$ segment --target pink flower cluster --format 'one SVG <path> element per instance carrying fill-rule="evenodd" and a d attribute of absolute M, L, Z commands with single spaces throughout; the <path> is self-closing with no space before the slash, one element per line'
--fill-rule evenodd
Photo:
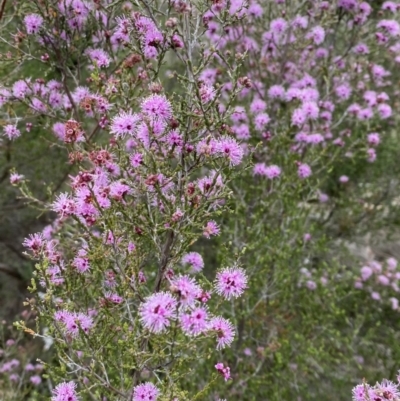
<path fill-rule="evenodd" d="M 189 276 L 179 275 L 171 279 L 170 283 L 170 292 L 160 292 L 149 296 L 141 306 L 139 312 L 141 321 L 144 327 L 154 333 L 161 333 L 167 330 L 170 325 L 175 321 L 179 324 L 183 332 L 189 336 L 195 336 L 209 332 L 214 334 L 217 339 L 217 349 L 223 348 L 230 345 L 234 338 L 234 329 L 231 323 L 226 319 L 219 316 L 211 317 L 206 307 L 202 305 L 209 300 L 209 297 L 195 280 Z M 216 278 L 215 289 L 217 293 L 227 299 L 240 296 L 243 293 L 247 283 L 247 278 L 243 269 L 239 268 L 227 268 L 218 273 Z"/>
<path fill-rule="evenodd" d="M 400 291 L 399 283 L 400 277 L 400 271 L 398 271 L 398 261 L 394 258 L 389 258 L 383 263 L 374 260 L 361 267 L 360 271 L 360 275 L 356 280 L 354 285 L 357 289 L 361 289 L 368 292 L 373 300 L 385 302 L 390 304 L 393 310 L 399 310 L 399 300 L 397 295 Z"/>
<path fill-rule="evenodd" d="M 395 383 L 386 379 L 379 383 L 374 386 L 370 386 L 369 384 L 365 382 L 354 387 L 352 391 L 353 398 L 352 396 L 353 401 L 389 400 L 393 400 L 394 401 L 399 399 L 400 395 L 399 382 Z M 400 376 L 398 376 L 399 381 Z"/>

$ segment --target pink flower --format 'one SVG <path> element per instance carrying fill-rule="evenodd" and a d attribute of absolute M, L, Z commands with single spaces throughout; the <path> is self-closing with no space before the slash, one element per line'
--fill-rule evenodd
<path fill-rule="evenodd" d="M 398 310 L 399 306 L 399 300 L 396 298 L 392 297 L 388 300 L 390 300 L 392 309 L 394 310 Z"/>
<path fill-rule="evenodd" d="M 270 24 L 270 28 L 271 32 L 272 32 L 279 35 L 283 33 L 284 33 L 287 28 L 287 21 L 282 18 L 279 18 L 272 20 Z"/>
<path fill-rule="evenodd" d="M 40 384 L 42 381 L 41 377 L 39 375 L 35 375 L 30 377 L 30 382 L 34 385 L 36 386 Z"/>
<path fill-rule="evenodd" d="M 390 105 L 383 103 L 382 103 L 377 106 L 378 113 L 382 119 L 385 119 L 389 118 L 392 114 L 392 109 Z"/>
<path fill-rule="evenodd" d="M 191 306 L 202 292 L 200 287 L 193 278 L 183 275 L 185 276 L 179 276 L 171 280 L 171 285 L 170 289 L 172 293 L 176 293 L 181 304 L 187 306 Z"/>
<path fill-rule="evenodd" d="M 388 277 L 382 274 L 378 276 L 377 279 L 379 283 L 380 284 L 386 286 L 388 286 L 390 283 L 390 281 Z"/>
<path fill-rule="evenodd" d="M 208 326 L 208 313 L 206 307 L 197 307 L 190 312 L 185 314 L 181 315 L 180 320 L 181 327 L 185 334 L 192 336 L 196 336 L 202 333 L 207 330 Z"/>
<path fill-rule="evenodd" d="M 391 36 L 398 36 L 400 32 L 400 26 L 398 22 L 394 20 L 381 20 L 377 25 L 377 29 L 382 29 L 386 33 Z"/>
<path fill-rule="evenodd" d="M 312 291 L 316 289 L 317 288 L 317 284 L 312 280 L 307 280 L 306 283 L 306 287 L 310 290 Z"/>
<path fill-rule="evenodd" d="M 217 273 L 215 285 L 216 292 L 221 296 L 228 300 L 232 298 L 232 297 L 236 298 L 242 295 L 244 291 L 247 287 L 247 277 L 245 273 L 244 269 L 236 267 L 230 267 L 222 270 Z"/>
<path fill-rule="evenodd" d="M 396 259 L 392 257 L 390 258 L 388 258 L 386 262 L 387 262 L 388 270 L 390 270 L 391 271 L 396 269 L 398 263 Z"/>
<path fill-rule="evenodd" d="M 315 101 L 307 101 L 302 104 L 301 109 L 307 119 L 314 120 L 315 120 L 318 118 L 319 112 L 319 108 Z"/>
<path fill-rule="evenodd" d="M 81 328 L 85 333 L 89 332 L 93 325 L 93 321 L 91 317 L 86 315 L 82 313 L 71 313 L 66 310 L 60 319 L 56 318 L 58 320 L 61 320 L 64 324 L 66 332 L 71 336 L 76 337 L 79 333 L 79 328 Z"/>
<path fill-rule="evenodd" d="M 52 401 L 78 401 L 78 397 L 76 393 L 76 385 L 75 383 L 71 381 L 72 382 L 65 382 L 58 385 L 56 387 L 53 391 L 53 394 Z"/>
<path fill-rule="evenodd" d="M 335 88 L 335 92 L 337 96 L 338 96 L 340 100 L 347 100 L 350 98 L 352 91 L 351 86 L 347 84 L 342 84 Z"/>
<path fill-rule="evenodd" d="M 233 167 L 241 163 L 243 156 L 243 150 L 239 143 L 233 138 L 229 137 L 224 137 L 218 141 L 217 146 L 217 150 L 222 156 L 227 157 Z"/>
<path fill-rule="evenodd" d="M 371 293 L 371 298 L 378 301 L 381 300 L 381 297 L 379 293 L 374 291 L 374 292 Z"/>
<path fill-rule="evenodd" d="M 199 90 L 201 101 L 204 105 L 205 104 L 209 102 L 215 98 L 215 89 L 212 85 L 202 84 Z"/>
<path fill-rule="evenodd" d="M 383 383 L 377 383 L 375 387 L 375 389 L 376 393 L 380 394 L 384 394 L 383 398 L 389 400 L 393 400 L 398 399 L 399 395 L 400 397 L 400 392 L 397 385 L 390 381 L 385 379 L 381 382 Z"/>
<path fill-rule="evenodd" d="M 369 385 L 367 384 L 361 384 L 352 389 L 353 396 L 353 400 L 356 401 L 365 401 L 372 398 L 370 396 L 373 392 Z"/>
<path fill-rule="evenodd" d="M 277 99 L 282 101 L 285 100 L 285 90 L 283 86 L 279 85 L 272 85 L 268 90 L 268 97 L 271 99 Z"/>
<path fill-rule="evenodd" d="M 203 234 L 206 238 L 210 238 L 210 236 L 215 236 L 219 235 L 220 231 L 220 229 L 215 221 L 209 221 L 206 225 L 203 230 Z"/>
<path fill-rule="evenodd" d="M 230 373 L 230 369 L 228 366 L 224 366 L 224 364 L 222 363 L 217 363 L 215 366 L 215 367 L 220 374 L 224 377 L 225 381 L 231 379 Z"/>
<path fill-rule="evenodd" d="M 59 214 L 61 218 L 67 216 L 69 216 L 75 213 L 76 209 L 74 200 L 69 197 L 69 194 L 65 193 L 60 193 L 62 194 L 58 195 L 56 200 L 52 203 L 51 208 L 51 209 Z"/>
<path fill-rule="evenodd" d="M 140 122 L 140 118 L 137 114 L 133 114 L 129 112 L 122 112 L 114 117 L 111 122 L 110 129 L 111 134 L 115 135 L 116 138 L 122 137 L 126 135 L 133 135 L 135 131 L 136 125 Z"/>
<path fill-rule="evenodd" d="M 367 157 L 368 155 L 367 159 L 369 163 L 370 161 L 371 163 L 375 161 L 376 159 L 376 152 L 374 148 L 371 148 L 367 149 Z"/>
<path fill-rule="evenodd" d="M 216 317 L 210 320 L 209 329 L 216 332 L 217 338 L 217 350 L 224 348 L 232 343 L 234 338 L 234 329 L 230 321 L 221 317 Z"/>
<path fill-rule="evenodd" d="M 4 127 L 4 135 L 8 137 L 11 140 L 13 140 L 17 138 L 21 135 L 20 131 L 15 127 L 17 126 L 11 125 L 10 124 L 5 126 Z"/>
<path fill-rule="evenodd" d="M 139 385 L 135 387 L 134 388 L 132 401 L 156 401 L 158 397 L 160 392 L 158 388 L 153 384 L 149 382 L 147 382 Z"/>
<path fill-rule="evenodd" d="M 361 269 L 361 277 L 363 281 L 365 281 L 367 280 L 372 276 L 373 272 L 372 268 L 368 266 L 363 266 Z"/>
<path fill-rule="evenodd" d="M 267 166 L 266 167 L 265 163 L 256 163 L 253 170 L 254 175 L 261 175 L 266 177 L 270 179 L 273 179 L 279 177 L 281 173 L 281 168 L 275 165 Z"/>
<path fill-rule="evenodd" d="M 90 265 L 89 260 L 86 256 L 86 250 L 82 249 L 78 251 L 77 255 L 73 260 L 72 265 L 77 269 L 79 273 L 84 273 L 90 269 Z"/>
<path fill-rule="evenodd" d="M 306 35 L 306 39 L 310 39 L 317 45 L 319 45 L 323 43 L 325 39 L 325 30 L 321 26 L 317 26 L 313 28 L 312 28 L 310 32 Z"/>
<path fill-rule="evenodd" d="M 38 33 L 43 23 L 43 19 L 40 15 L 36 14 L 30 14 L 26 16 L 25 15 L 24 21 L 27 33 L 30 34 L 34 34 Z"/>
<path fill-rule="evenodd" d="M 25 178 L 24 175 L 23 175 L 16 173 L 11 173 L 10 176 L 10 183 L 13 185 L 18 184 L 20 182 Z"/>
<path fill-rule="evenodd" d="M 268 114 L 266 113 L 262 113 L 260 114 L 259 114 L 255 117 L 254 122 L 255 126 L 258 131 L 262 131 L 270 121 L 271 120 Z"/>
<path fill-rule="evenodd" d="M 141 104 L 141 112 L 146 116 L 152 119 L 156 119 L 157 118 L 161 119 L 168 120 L 172 117 L 172 108 L 171 104 L 164 95 L 154 94 L 144 99 Z"/>
<path fill-rule="evenodd" d="M 25 81 L 26 80 L 19 80 L 14 83 L 12 89 L 13 95 L 19 99 L 24 99 L 27 95 L 31 95 L 32 93 L 29 80 Z"/>
<path fill-rule="evenodd" d="M 143 161 L 143 155 L 140 153 L 135 153 L 130 156 L 130 162 L 133 167 L 136 168 L 142 165 Z"/>
<path fill-rule="evenodd" d="M 108 301 L 115 304 L 121 304 L 123 301 L 123 297 L 122 297 L 115 293 L 107 292 L 104 297 Z"/>
<path fill-rule="evenodd" d="M 166 330 L 166 329 L 170 324 L 170 320 L 174 318 L 176 314 L 177 301 L 170 293 L 164 292 L 159 292 L 147 297 L 144 303 L 142 303 L 139 309 L 140 319 L 145 328 L 149 329 L 152 333 L 160 333 Z"/>
<path fill-rule="evenodd" d="M 202 257 L 199 253 L 195 252 L 191 252 L 189 253 L 188 253 L 183 256 L 181 261 L 183 265 L 190 265 L 192 269 L 193 270 L 191 271 L 196 273 L 201 271 L 204 267 L 204 262 Z"/>
<path fill-rule="evenodd" d="M 294 110 L 292 114 L 291 121 L 293 125 L 300 127 L 306 122 L 306 116 L 302 108 L 298 108 Z"/>
<path fill-rule="evenodd" d="M 42 233 L 37 233 L 33 234 L 30 234 L 28 238 L 26 238 L 23 242 L 23 246 L 30 249 L 35 255 L 39 254 L 39 253 L 43 248 L 45 244 L 45 241 Z"/>
<path fill-rule="evenodd" d="M 312 171 L 309 165 L 304 163 L 300 163 L 298 167 L 298 176 L 302 179 L 308 178 L 312 173 Z"/>
<path fill-rule="evenodd" d="M 109 193 L 111 197 L 118 201 L 119 201 L 123 200 L 124 196 L 130 193 L 131 192 L 131 188 L 127 185 L 119 181 L 116 181 L 111 184 L 109 188 Z"/>
<path fill-rule="evenodd" d="M 369 135 L 368 133 L 367 140 L 368 144 L 375 146 L 379 145 L 380 141 L 380 135 L 377 133 L 370 133 Z"/>
<path fill-rule="evenodd" d="M 102 49 L 88 49 L 87 48 L 86 53 L 94 64 L 95 64 L 100 68 L 108 67 L 111 61 L 111 59 L 107 52 L 106 52 Z"/>
<path fill-rule="evenodd" d="M 266 108 L 266 104 L 263 100 L 259 99 L 256 99 L 251 103 L 250 108 L 251 113 L 256 114 L 263 112 Z"/>

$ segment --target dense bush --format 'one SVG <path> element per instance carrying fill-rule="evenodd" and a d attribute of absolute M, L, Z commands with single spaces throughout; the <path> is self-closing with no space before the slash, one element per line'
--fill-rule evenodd
<path fill-rule="evenodd" d="M 400 6 L 390 1 L 379 4 L 356 0 L 247 2 L 240 0 L 111 1 L 47 0 L 12 5 L 2 2 L 2 68 L 8 75 L 0 94 L 3 118 L 2 156 L 6 161 L 4 175 L 39 216 L 38 231 L 25 238 L 26 256 L 36 262 L 29 289 L 34 296 L 26 301 L 36 319 L 36 326 L 21 319 L 15 327 L 46 342 L 46 350 L 38 366 L 31 361 L 15 362 L 13 343 L 6 335 L 1 369 L 4 398 L 21 399 L 86 400 L 215 400 L 350 399 L 351 389 L 365 376 L 373 378 L 397 371 L 399 269 L 395 253 L 359 255 L 362 241 L 378 250 L 397 236 L 398 206 L 397 65 L 400 61 Z M 38 172 L 18 167 L 31 140 L 40 152 L 49 147 L 52 167 L 38 163 Z M 24 362 L 44 371 L 34 379 L 22 375 Z M 374 400 L 393 399 L 385 396 L 382 385 L 373 393 Z M 355 387 L 355 400 L 370 400 Z M 28 216 L 18 227 L 31 227 Z"/>

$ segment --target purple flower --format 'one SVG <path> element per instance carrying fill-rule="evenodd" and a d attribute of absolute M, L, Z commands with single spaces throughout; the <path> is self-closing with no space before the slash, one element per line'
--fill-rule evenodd
<path fill-rule="evenodd" d="M 19 130 L 15 127 L 17 126 L 11 125 L 10 124 L 5 126 L 4 127 L 4 135 L 8 137 L 11 140 L 18 138 L 21 134 Z"/>
<path fill-rule="evenodd" d="M 29 80 L 28 81 L 28 82 L 24 80 L 18 80 L 20 81 L 16 81 L 13 85 L 12 91 L 14 96 L 20 99 L 22 99 L 26 96 L 31 94 L 32 92 L 28 84 Z"/>
<path fill-rule="evenodd" d="M 64 325 L 65 330 L 67 334 L 71 335 L 72 337 L 76 337 L 79 333 L 79 328 L 81 328 L 85 333 L 89 333 L 90 330 L 93 326 L 93 319 L 89 316 L 82 313 L 73 313 L 66 311 L 60 311 L 55 313 L 55 319 L 61 321 Z"/>
<path fill-rule="evenodd" d="M 87 48 L 86 53 L 89 57 L 93 63 L 94 63 L 100 68 L 108 67 L 111 61 L 111 59 L 107 52 L 101 49 L 88 49 Z"/>
<path fill-rule="evenodd" d="M 310 32 L 306 35 L 306 39 L 310 39 L 317 45 L 319 45 L 323 43 L 325 39 L 325 30 L 321 26 L 317 26 L 313 28 L 312 28 Z"/>
<path fill-rule="evenodd" d="M 84 273 L 90 269 L 90 265 L 89 260 L 86 256 L 86 250 L 82 249 L 80 249 L 77 254 L 77 255 L 73 260 L 72 265 L 77 269 L 79 273 Z"/>
<path fill-rule="evenodd" d="M 131 165 L 135 168 L 139 167 L 143 162 L 143 155 L 140 153 L 135 153 L 130 156 L 130 161 Z"/>
<path fill-rule="evenodd" d="M 398 22 L 394 20 L 381 20 L 377 25 L 377 29 L 382 29 L 386 33 L 391 36 L 398 36 L 400 32 L 400 26 Z"/>
<path fill-rule="evenodd" d="M 347 100 L 350 98 L 352 91 L 351 86 L 347 84 L 343 84 L 336 87 L 335 90 L 336 95 L 338 96 L 340 100 Z"/>
<path fill-rule="evenodd" d="M 226 268 L 217 273 L 215 284 L 215 288 L 217 293 L 222 296 L 226 299 L 236 298 L 242 295 L 244 291 L 247 287 L 247 277 L 244 270 L 242 268 L 234 267 L 229 267 L 231 268 Z"/>
<path fill-rule="evenodd" d="M 397 9 L 397 4 L 391 1 L 385 1 L 382 5 L 381 9 L 383 10 L 387 10 L 393 12 L 391 13 L 396 13 Z"/>
<path fill-rule="evenodd" d="M 298 167 L 298 175 L 301 179 L 308 178 L 312 173 L 312 171 L 309 165 L 304 163 L 300 163 Z"/>
<path fill-rule="evenodd" d="M 373 272 L 372 268 L 368 266 L 363 266 L 361 269 L 361 279 L 364 281 L 368 280 L 371 276 L 372 276 Z"/>
<path fill-rule="evenodd" d="M 220 229 L 216 222 L 214 221 L 209 221 L 203 229 L 203 235 L 207 238 L 208 238 L 209 240 L 210 236 L 215 236 L 219 235 L 220 231 Z"/>
<path fill-rule="evenodd" d="M 169 120 L 172 116 L 172 108 L 171 104 L 165 96 L 166 95 L 159 95 L 155 94 L 148 97 L 142 101 L 141 106 L 141 112 L 146 116 L 152 119 L 160 118 L 165 120 Z"/>
<path fill-rule="evenodd" d="M 118 201 L 121 201 L 125 195 L 129 194 L 131 192 L 131 188 L 128 185 L 124 184 L 120 181 L 116 181 L 111 184 L 109 188 L 109 193 L 112 198 Z"/>
<path fill-rule="evenodd" d="M 109 292 L 105 293 L 105 299 L 110 302 L 116 304 L 121 304 L 123 301 L 123 297 L 122 297 L 115 293 L 114 293 Z"/>
<path fill-rule="evenodd" d="M 42 233 L 36 233 L 34 234 L 30 234 L 28 238 L 25 238 L 24 243 L 23 241 L 23 246 L 30 249 L 36 256 L 44 246 L 45 245 L 45 241 L 43 236 Z"/>
<path fill-rule="evenodd" d="M 52 401 L 78 401 L 78 397 L 76 393 L 76 385 L 75 383 L 71 381 L 72 382 L 67 382 L 61 383 L 53 390 L 53 394 Z"/>
<path fill-rule="evenodd" d="M 158 292 L 146 298 L 145 302 L 141 304 L 139 311 L 141 321 L 145 328 L 149 329 L 152 333 L 159 333 L 165 331 L 170 324 L 170 320 L 174 318 L 176 314 L 177 301 L 170 293 L 164 292 Z"/>
<path fill-rule="evenodd" d="M 140 118 L 137 114 L 133 114 L 129 112 L 121 112 L 111 120 L 110 129 L 111 134 L 115 135 L 116 138 L 122 137 L 126 135 L 133 135 L 135 131 L 136 125 L 140 122 Z"/>
<path fill-rule="evenodd" d="M 276 35 L 280 35 L 285 32 L 285 31 L 287 28 L 287 21 L 282 18 L 278 18 L 273 20 L 272 20 L 270 24 L 270 30 Z"/>
<path fill-rule="evenodd" d="M 202 84 L 199 90 L 201 101 L 204 105 L 205 104 L 209 102 L 215 98 L 215 89 L 213 86 L 205 84 Z"/>
<path fill-rule="evenodd" d="M 224 366 L 224 364 L 222 363 L 217 363 L 215 366 L 215 367 L 220 374 L 224 377 L 225 381 L 229 380 L 231 378 L 230 373 L 230 369 L 228 366 Z"/>
<path fill-rule="evenodd" d="M 149 382 L 145 383 L 143 383 L 135 387 L 134 388 L 132 401 L 156 401 L 160 392 L 158 388 L 153 384 Z"/>
<path fill-rule="evenodd" d="M 266 113 L 261 113 L 256 116 L 254 120 L 254 124 L 256 128 L 258 131 L 262 131 L 270 121 L 271 120 L 268 114 Z"/>
<path fill-rule="evenodd" d="M 188 276 L 178 276 L 171 280 L 171 285 L 170 289 L 172 293 L 176 293 L 182 305 L 191 306 L 200 295 L 202 291 L 201 290 L 200 286 L 196 283 L 194 279 Z"/>
<path fill-rule="evenodd" d="M 356 401 L 365 401 L 369 399 L 371 400 L 375 399 L 374 395 L 376 394 L 374 392 L 368 384 L 361 384 L 352 389 L 353 396 L 353 400 Z"/>
<path fill-rule="evenodd" d="M 190 336 L 196 336 L 207 330 L 208 326 L 208 313 L 206 307 L 198 307 L 187 313 L 180 315 L 180 322 L 182 329 L 184 333 Z"/>
<path fill-rule="evenodd" d="M 376 393 L 380 394 L 384 394 L 384 399 L 391 400 L 399 399 L 397 398 L 400 396 L 400 392 L 398 388 L 398 385 L 388 380 L 384 379 L 381 383 L 377 383 L 374 389 Z"/>
<path fill-rule="evenodd" d="M 24 21 L 27 33 L 30 34 L 34 34 L 38 33 L 43 23 L 43 19 L 40 15 L 36 14 L 30 14 L 26 16 L 25 15 Z"/>
<path fill-rule="evenodd" d="M 281 173 L 281 170 L 279 166 L 274 165 L 270 165 L 265 168 L 265 176 L 270 179 L 273 179 L 279 177 Z"/>
<path fill-rule="evenodd" d="M 229 137 L 224 137 L 217 142 L 217 151 L 223 156 L 227 157 L 231 165 L 235 166 L 241 163 L 243 156 L 243 150 L 239 143 L 233 138 Z"/>
<path fill-rule="evenodd" d="M 257 98 L 255 99 L 254 99 L 250 106 L 250 109 L 251 113 L 256 114 L 263 112 L 266 108 L 266 103 L 262 100 Z"/>
<path fill-rule="evenodd" d="M 247 10 L 248 14 L 254 18 L 258 18 L 262 16 L 263 14 L 263 9 L 260 5 L 256 3 L 252 3 L 248 8 Z"/>
<path fill-rule="evenodd" d="M 69 194 L 65 193 L 61 193 L 52 204 L 51 206 L 52 210 L 56 212 L 61 215 L 60 218 L 74 214 L 76 209 L 74 200 L 70 198 Z"/>
<path fill-rule="evenodd" d="M 36 386 L 40 384 L 42 381 L 41 377 L 39 375 L 35 375 L 30 377 L 30 382 L 34 385 Z"/>
<path fill-rule="evenodd" d="M 192 269 L 193 270 L 191 271 L 196 273 L 201 271 L 204 267 L 204 262 L 202 257 L 199 253 L 195 252 L 189 252 L 183 256 L 181 261 L 183 265 L 190 265 Z"/>
<path fill-rule="evenodd" d="M 268 96 L 270 99 L 274 99 L 285 100 L 286 95 L 284 87 L 280 85 L 272 85 L 268 90 Z"/>
<path fill-rule="evenodd" d="M 209 329 L 216 332 L 217 338 L 217 350 L 224 348 L 232 343 L 234 338 L 234 330 L 233 326 L 230 321 L 221 317 L 216 317 L 210 320 Z"/>
<path fill-rule="evenodd" d="M 298 108 L 294 110 L 292 114 L 291 121 L 293 125 L 300 127 L 304 124 L 306 120 L 306 116 L 302 108 Z"/>
<path fill-rule="evenodd" d="M 391 106 L 383 103 L 382 103 L 378 105 L 377 108 L 379 114 L 382 119 L 386 119 L 390 117 L 392 114 L 392 110 Z"/>

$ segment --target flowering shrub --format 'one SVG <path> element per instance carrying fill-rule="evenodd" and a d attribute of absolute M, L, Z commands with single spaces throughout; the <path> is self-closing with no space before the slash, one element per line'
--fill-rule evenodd
<path fill-rule="evenodd" d="M 340 369 L 341 358 L 351 351 L 359 315 L 353 319 L 350 305 L 359 301 L 352 274 L 338 257 L 329 257 L 329 248 L 342 249 L 332 242 L 345 231 L 340 212 L 355 224 L 364 214 L 365 185 L 370 171 L 379 171 L 379 151 L 390 141 L 389 132 L 397 123 L 396 87 L 400 29 L 396 3 L 385 2 L 379 10 L 360 0 L 290 2 L 279 0 L 269 3 L 239 0 L 114 2 L 110 1 L 50 0 L 22 5 L 16 21 L 7 20 L 8 28 L 2 40 L 8 51 L 2 58 L 8 63 L 39 66 L 35 73 L 4 85 L 0 90 L 0 104 L 8 113 L 2 132 L 5 145 L 24 140 L 32 128 L 54 133 L 53 144 L 67 151 L 70 167 L 62 189 L 51 194 L 52 202 L 35 197 L 26 178 L 14 170 L 9 181 L 20 188 L 22 195 L 43 213 L 53 213 L 53 223 L 24 239 L 27 254 L 37 262 L 30 289 L 37 301 L 28 301 L 48 331 L 58 362 L 50 368 L 52 399 L 191 400 L 223 397 L 246 399 L 289 399 L 305 393 L 308 400 L 321 395 L 309 385 L 333 368 L 339 373 L 332 380 L 347 381 Z M 377 282 L 386 286 L 394 275 L 389 268 Z M 359 283 L 368 279 L 364 268 Z"/>

